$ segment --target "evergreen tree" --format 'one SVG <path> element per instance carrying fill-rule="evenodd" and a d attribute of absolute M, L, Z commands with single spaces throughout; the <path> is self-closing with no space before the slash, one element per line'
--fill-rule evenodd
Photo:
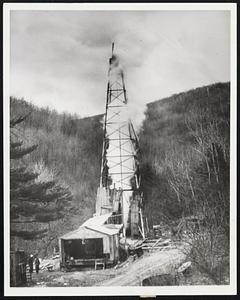
<path fill-rule="evenodd" d="M 39 171 L 34 170 L 29 166 L 24 165 L 24 158 L 37 149 L 38 145 L 25 146 L 24 141 L 17 137 L 16 133 L 17 131 L 16 126 L 25 120 L 28 115 L 15 118 L 13 118 L 10 123 L 10 127 L 12 132 L 10 143 L 10 158 L 11 162 L 10 173 L 10 205 L 11 227 L 11 236 L 17 236 L 26 239 L 34 239 L 41 238 L 48 230 L 48 226 L 44 228 L 37 223 L 48 223 L 63 218 L 69 206 L 72 196 L 71 192 L 69 188 L 60 183 L 54 178 L 49 179 L 45 171 L 44 175 L 46 179 L 42 178 L 41 173 L 43 168 Z M 35 229 L 30 231 L 25 228 L 19 228 L 18 224 L 28 224 L 30 223 L 35 224 Z"/>

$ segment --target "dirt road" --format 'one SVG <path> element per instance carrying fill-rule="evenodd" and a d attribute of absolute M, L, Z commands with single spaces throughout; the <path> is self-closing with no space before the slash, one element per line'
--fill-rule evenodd
<path fill-rule="evenodd" d="M 151 276 L 173 273 L 184 261 L 186 258 L 187 253 L 190 249 L 185 244 L 174 249 L 170 249 L 165 251 L 158 251 L 151 253 L 144 254 L 144 255 L 128 266 L 122 268 L 118 274 L 114 278 L 106 280 L 96 285 L 109 286 L 137 286 L 141 285 L 143 280 Z"/>
<path fill-rule="evenodd" d="M 103 270 L 79 271 L 64 273 L 59 271 L 51 272 L 44 271 L 38 275 L 34 275 L 34 284 L 36 287 L 51 286 L 137 286 L 141 285 L 143 280 L 148 277 L 157 275 L 166 274 L 174 272 L 179 265 L 183 263 L 189 250 L 188 246 L 182 244 L 173 249 L 168 249 L 161 251 L 157 251 L 150 253 L 146 253 L 141 257 L 132 262 L 127 263 L 126 265 L 117 269 L 112 268 Z"/>

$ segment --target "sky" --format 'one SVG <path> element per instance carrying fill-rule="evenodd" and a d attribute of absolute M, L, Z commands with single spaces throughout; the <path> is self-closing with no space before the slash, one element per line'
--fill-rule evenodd
<path fill-rule="evenodd" d="M 111 54 L 111 43 L 115 41 L 115 53 L 119 56 L 124 72 L 129 104 L 129 109 L 133 122 L 141 122 L 146 103 L 154 101 L 183 91 L 217 82 L 230 81 L 230 13 L 226 11 L 46 11 L 38 11 L 11 11 L 10 22 L 10 94 L 28 101 L 41 107 L 47 106 L 60 112 L 75 113 L 82 117 L 103 113 L 105 108 L 107 82 L 108 60 Z"/>

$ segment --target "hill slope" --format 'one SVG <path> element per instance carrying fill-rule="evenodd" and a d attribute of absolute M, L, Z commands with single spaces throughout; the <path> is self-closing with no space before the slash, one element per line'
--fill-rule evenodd
<path fill-rule="evenodd" d="M 201 271 L 205 272 L 219 285 L 229 280 L 229 219 L 230 197 L 229 175 L 230 159 L 229 147 L 230 143 L 230 83 L 220 83 L 199 88 L 148 104 L 140 136 L 141 155 L 140 159 L 142 179 L 142 186 L 144 194 L 144 214 L 148 218 L 149 226 L 162 222 L 170 224 L 172 234 L 179 236 L 186 231 L 191 238 L 192 249 L 189 258 L 196 263 Z M 193 224 L 186 220 L 195 220 Z"/>
<path fill-rule="evenodd" d="M 202 214 L 209 208 L 208 219 L 214 220 L 216 224 L 222 220 L 223 228 L 228 235 L 229 213 L 229 125 L 230 87 L 229 83 L 219 83 L 176 95 L 148 104 L 140 133 L 140 140 L 141 156 L 139 157 L 142 176 L 142 186 L 145 198 L 144 203 L 144 210 L 150 225 L 177 219 L 183 215 Z M 31 113 L 21 128 L 20 134 L 25 137 L 29 143 L 36 143 L 40 146 L 28 158 L 29 165 L 41 160 L 49 168 L 55 170 L 59 178 L 69 185 L 74 195 L 74 212 L 69 218 L 52 226 L 52 232 L 56 232 L 58 236 L 78 226 L 94 212 L 95 199 L 100 176 L 100 169 L 103 133 L 102 126 L 102 115 L 81 119 L 76 115 L 62 114 L 46 109 L 36 107 L 23 100 L 11 98 L 11 116 L 16 116 L 31 111 Z M 30 246 L 36 249 L 42 246 L 42 242 L 36 242 Z M 57 245 L 57 238 L 52 240 L 52 245 Z"/>
<path fill-rule="evenodd" d="M 23 115 L 31 112 L 27 119 L 18 128 L 17 133 L 20 139 L 24 139 L 25 145 L 38 144 L 38 148 L 26 157 L 25 161 L 30 167 L 39 162 L 44 165 L 56 175 L 58 179 L 69 185 L 74 196 L 72 215 L 65 218 L 64 220 L 51 224 L 50 235 L 60 235 L 68 231 L 77 227 L 94 213 L 95 205 L 95 199 L 100 176 L 100 166 L 102 147 L 103 130 L 102 129 L 102 115 L 81 119 L 78 115 L 60 114 L 47 108 L 39 108 L 21 99 L 17 99 L 11 98 L 10 106 L 11 118 Z M 17 244 L 27 250 L 42 249 L 47 253 L 46 245 L 52 249 L 47 240 L 43 242 L 40 240 L 34 242 L 18 240 Z M 58 245 L 58 241 L 56 237 L 52 241 L 52 246 Z"/>
<path fill-rule="evenodd" d="M 161 220 L 166 221 L 170 219 L 193 213 L 193 203 L 202 203 L 204 198 L 209 200 L 209 204 L 216 202 L 226 208 L 226 215 L 228 215 L 229 197 L 229 139 L 230 129 L 229 125 L 230 115 L 230 83 L 220 83 L 199 88 L 148 104 L 140 135 L 142 183 L 145 199 L 145 211 L 151 224 L 157 224 Z M 221 190 L 221 196 L 218 195 Z"/>

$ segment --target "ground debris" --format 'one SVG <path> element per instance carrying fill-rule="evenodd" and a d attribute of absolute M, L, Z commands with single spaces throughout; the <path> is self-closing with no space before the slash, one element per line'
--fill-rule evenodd
<path fill-rule="evenodd" d="M 189 247 L 180 243 L 174 248 L 170 248 L 165 251 L 149 251 L 144 253 L 141 257 L 137 257 L 137 255 L 129 256 L 127 260 L 113 268 L 109 268 L 104 270 L 87 270 L 75 271 L 64 273 L 58 270 L 49 273 L 47 270 L 41 270 L 39 274 L 34 274 L 35 287 L 40 287 L 45 286 L 52 287 L 71 286 L 69 287 L 92 286 L 140 286 L 145 278 L 152 276 L 171 273 L 185 261 L 187 253 L 186 252 L 187 248 L 189 251 Z M 163 246 L 166 248 L 169 246 Z"/>

